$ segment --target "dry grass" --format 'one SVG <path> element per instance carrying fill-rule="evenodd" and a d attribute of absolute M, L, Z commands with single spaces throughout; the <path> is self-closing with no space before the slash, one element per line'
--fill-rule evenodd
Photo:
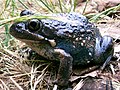
<path fill-rule="evenodd" d="M 10 24 L 11 24 L 13 20 L 10 20 L 11 18 L 16 17 L 18 16 L 20 11 L 24 9 L 29 9 L 35 12 L 46 13 L 66 12 L 75 11 L 76 5 L 74 1 L 76 1 L 77 0 L 72 0 L 72 2 L 70 3 L 63 0 L 57 0 L 60 2 L 55 2 L 55 0 L 49 0 L 48 0 L 50 2 L 44 4 L 39 1 L 47 1 L 47 0 L 17 0 L 19 1 L 11 0 L 2 0 L 1 2 L 0 0 L 0 4 L 2 8 L 0 8 L 0 18 L 3 22 L 1 23 L 0 24 L 0 66 L 0 90 L 38 90 L 51 89 L 54 87 L 54 90 L 55 90 L 56 86 L 52 86 L 54 85 L 52 83 L 56 78 L 57 69 L 56 71 L 55 68 L 57 67 L 51 67 L 55 64 L 48 62 L 38 62 L 42 64 L 38 65 L 32 64 L 28 64 L 28 62 L 27 58 L 20 57 L 17 52 L 19 49 L 25 45 L 21 42 L 16 40 L 11 36 L 10 37 L 9 30 Z M 115 89 L 118 90 L 120 89 L 120 76 L 119 78 L 120 70 L 120 48 L 119 50 L 120 43 L 116 43 L 117 47 L 116 47 L 118 51 L 115 54 L 117 58 L 117 61 L 115 62 L 111 62 L 110 66 L 108 66 L 108 67 L 110 71 L 106 71 L 106 72 L 101 74 L 101 78 L 105 79 L 106 81 L 109 77 L 110 80 L 112 80 L 112 84 Z M 73 90 L 78 90 L 77 88 L 81 89 L 81 86 L 84 86 L 86 79 L 78 82 L 73 83 Z M 83 78 L 83 76 L 79 76 L 75 77 L 78 79 L 73 80 L 74 75 L 70 78 L 74 81 L 80 79 L 78 78 Z M 9 23 L 4 23 L 4 21 L 2 20 L 7 20 L 5 19 L 12 21 Z M 93 73 L 88 74 L 90 75 L 84 75 L 84 77 L 91 76 L 93 77 Z M 117 42 L 119 42 L 120 35 L 117 39 L 116 37 Z M 98 14 L 95 16 L 101 15 L 101 14 L 102 13 Z M 96 73 L 97 74 L 94 73 L 95 76 L 99 75 Z M 118 14 L 118 20 L 120 16 Z M 96 21 L 96 17 L 92 17 L 95 18 Z M 54 2 L 52 3 L 51 1 L 52 1 Z M 98 70 L 95 71 L 98 72 Z M 106 76 L 107 78 L 107 79 L 105 78 Z M 112 75 L 111 73 L 112 71 Z"/>

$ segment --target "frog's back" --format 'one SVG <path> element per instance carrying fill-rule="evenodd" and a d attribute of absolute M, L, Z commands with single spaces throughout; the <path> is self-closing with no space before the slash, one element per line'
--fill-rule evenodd
<path fill-rule="evenodd" d="M 101 36 L 98 29 L 92 24 L 90 23 L 86 17 L 80 14 L 76 13 L 72 13 L 70 14 L 53 14 L 53 16 L 58 16 L 58 18 L 62 16 L 64 19 L 65 17 L 67 21 L 65 21 L 59 20 L 61 21 L 53 20 L 42 20 L 43 24 L 44 24 L 43 31 L 45 35 L 52 39 L 55 39 L 57 43 L 56 48 L 59 48 L 65 50 L 66 52 L 71 54 L 74 60 L 74 65 L 78 64 L 79 65 L 83 65 L 88 64 L 86 63 L 90 61 L 88 60 L 93 60 L 95 47 L 96 42 L 95 41 L 97 37 L 100 37 L 101 39 Z"/>
<path fill-rule="evenodd" d="M 82 33 L 91 33 L 89 32 L 95 33 L 95 34 L 98 38 L 100 35 L 99 31 L 94 25 L 87 21 L 89 20 L 84 16 L 78 13 L 65 13 L 67 14 L 61 13 L 57 13 L 59 14 L 52 14 L 52 16 L 54 16 L 58 18 L 58 20 L 45 19 L 41 20 L 43 24 L 44 27 L 43 28 L 42 32 L 47 36 L 50 38 L 50 37 L 53 38 L 56 36 L 59 37 L 59 36 L 61 37 L 65 37 L 67 38 L 71 35 L 69 34 L 74 34 L 74 32 L 79 33 L 77 32 Z"/>

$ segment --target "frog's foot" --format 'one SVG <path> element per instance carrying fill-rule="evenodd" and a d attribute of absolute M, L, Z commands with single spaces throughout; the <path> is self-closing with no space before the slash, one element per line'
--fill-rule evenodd
<path fill-rule="evenodd" d="M 110 55 L 106 60 L 102 66 L 101 69 L 102 72 L 106 66 L 107 66 L 110 61 L 112 57 L 112 55 Z"/>
<path fill-rule="evenodd" d="M 60 63 L 58 72 L 57 79 L 55 83 L 59 86 L 63 86 L 61 87 L 65 86 L 68 86 L 70 76 L 72 72 L 72 65 L 73 59 L 70 54 L 66 53 L 64 50 L 60 49 L 55 49 L 55 51 L 58 55 L 59 60 L 60 58 Z"/>

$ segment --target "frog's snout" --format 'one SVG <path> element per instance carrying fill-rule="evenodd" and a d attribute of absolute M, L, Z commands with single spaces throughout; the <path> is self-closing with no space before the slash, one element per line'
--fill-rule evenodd
<path fill-rule="evenodd" d="M 13 36 L 18 36 L 18 34 L 22 33 L 22 31 L 26 29 L 25 26 L 25 24 L 23 23 L 17 23 L 13 24 L 10 28 L 10 34 Z"/>

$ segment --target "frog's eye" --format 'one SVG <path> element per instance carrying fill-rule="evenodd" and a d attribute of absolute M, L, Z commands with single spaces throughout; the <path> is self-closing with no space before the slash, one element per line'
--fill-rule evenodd
<path fill-rule="evenodd" d="M 39 30 L 42 26 L 42 22 L 40 20 L 36 19 L 31 19 L 30 21 L 29 19 L 28 25 L 28 29 L 32 32 Z"/>

